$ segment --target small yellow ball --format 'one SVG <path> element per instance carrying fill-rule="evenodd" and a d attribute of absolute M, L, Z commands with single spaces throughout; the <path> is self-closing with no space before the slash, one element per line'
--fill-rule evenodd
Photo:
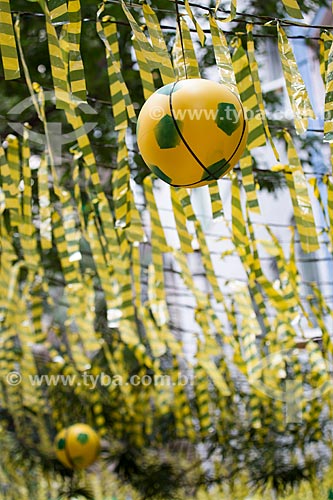
<path fill-rule="evenodd" d="M 137 126 L 137 139 L 140 152 L 148 167 L 159 177 L 170 185 L 188 187 L 197 187 L 208 184 L 226 175 L 239 160 L 246 146 L 248 131 L 246 114 L 241 102 L 236 94 L 226 85 L 204 79 L 187 79 L 169 84 L 161 88 L 151 95 L 142 108 L 139 115 Z"/>
<path fill-rule="evenodd" d="M 60 431 L 57 435 L 54 443 L 56 456 L 60 462 L 68 468 L 75 469 L 84 469 L 93 463 L 96 459 L 100 450 L 100 440 L 97 434 L 88 424 L 78 423 Z"/>

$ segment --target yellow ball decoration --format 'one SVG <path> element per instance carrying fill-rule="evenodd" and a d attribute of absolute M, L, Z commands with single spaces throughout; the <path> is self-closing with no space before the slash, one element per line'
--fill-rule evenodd
<path fill-rule="evenodd" d="M 169 184 L 174 186 L 195 187 L 206 185 L 226 175 L 239 160 L 246 146 L 248 131 L 246 114 L 238 97 L 230 88 L 225 85 L 204 79 L 188 79 L 165 85 L 150 96 L 141 109 L 137 125 L 137 139 L 140 152 L 147 165 L 156 175 Z"/>
<path fill-rule="evenodd" d="M 84 469 L 93 463 L 96 459 L 99 453 L 100 447 L 100 439 L 96 432 L 88 425 L 82 423 L 78 423 L 60 431 L 55 438 L 55 452 L 58 459 L 65 466 L 72 469 Z"/>

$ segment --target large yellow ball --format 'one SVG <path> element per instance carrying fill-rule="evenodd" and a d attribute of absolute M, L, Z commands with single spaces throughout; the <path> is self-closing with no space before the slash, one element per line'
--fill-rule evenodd
<path fill-rule="evenodd" d="M 100 447 L 100 440 L 97 434 L 89 425 L 78 423 L 60 431 L 55 438 L 55 452 L 58 459 L 65 466 L 72 469 L 84 469 L 93 463 L 96 459 L 99 453 Z"/>
<path fill-rule="evenodd" d="M 161 88 L 151 95 L 142 108 L 139 115 L 137 126 L 137 139 L 140 152 L 148 167 L 159 177 L 170 185 L 188 187 L 197 187 L 208 184 L 215 180 L 226 175 L 239 160 L 246 146 L 248 131 L 246 115 L 242 105 L 236 94 L 225 85 L 204 79 L 188 79 L 169 84 Z"/>

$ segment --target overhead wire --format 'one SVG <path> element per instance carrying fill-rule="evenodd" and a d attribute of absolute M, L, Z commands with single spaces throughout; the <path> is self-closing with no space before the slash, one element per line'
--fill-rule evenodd
<path fill-rule="evenodd" d="M 166 291 L 171 293 L 173 295 L 167 296 L 167 301 L 174 297 L 195 299 L 193 293 L 184 285 L 181 287 L 187 291 L 178 289 L 178 295 L 172 286 L 165 285 L 164 287 Z M 230 282 L 240 282 L 244 284 L 248 284 L 248 280 L 238 278 L 228 279 L 224 278 L 225 284 L 221 288 L 223 296 L 227 298 L 233 298 L 234 294 L 230 292 L 226 292 L 223 288 L 227 287 Z M 55 277 L 46 275 L 46 280 L 64 287 L 68 284 L 66 281 Z M 164 267 L 164 272 L 169 275 L 174 274 L 178 276 L 182 276 L 182 273 L 172 268 Z M 301 300 L 317 300 L 316 295 L 305 294 L 307 295 L 300 295 Z M 191 275 L 195 278 L 207 278 L 206 273 L 194 273 Z M 94 284 L 94 290 L 104 292 L 103 287 Z M 209 298 L 214 300 L 214 294 L 208 289 L 206 294 Z M 323 299 L 329 300 L 333 299 L 333 295 L 323 295 Z M 174 305 L 187 306 L 194 308 L 189 304 L 180 304 L 178 303 Z M 148 282 L 143 280 L 142 280 L 141 284 L 147 286 Z M 141 265 L 141 269 L 148 269 L 149 266 Z M 316 282 L 316 285 L 324 283 L 322 282 Z M 308 286 L 314 282 L 307 282 Z M 222 277 L 217 275 L 217 279 Z M 210 287 L 207 280 L 207 285 Z M 303 285 L 306 282 L 302 282 Z"/>
<path fill-rule="evenodd" d="M 288 26 L 294 26 L 306 28 L 329 30 L 333 30 L 333 26 L 321 25 L 313 25 L 293 23 L 291 20 L 279 20 L 280 24 Z M 273 24 L 268 25 L 264 23 L 237 17 L 230 22 L 250 23 L 256 26 L 259 26 L 267 28 L 274 28 Z M 45 14 L 41 13 L 22 11 L 12 11 L 12 14 L 22 17 L 34 17 L 45 18 Z M 320 40 L 320 37 L 307 35 L 288 35 L 288 38 L 297 39 Z M 104 22 L 130 27 L 130 23 L 124 20 L 110 19 Z M 259 38 L 276 38 L 275 34 L 254 33 L 253 36 Z M 247 36 L 246 32 L 223 30 L 226 35 L 234 35 Z M 161 24 L 161 29 L 164 30 L 175 31 L 178 27 L 171 25 Z M 89 22 L 95 23 L 97 19 L 84 17 L 81 21 L 84 23 Z M 262 18 L 262 16 L 238 13 L 237 15 L 247 16 L 252 19 L 257 17 Z M 68 24 L 68 21 L 54 22 L 54 26 L 62 26 Z M 155 11 L 160 12 L 164 11 L 174 15 L 174 11 L 166 11 L 162 9 L 155 8 Z M 267 21 L 276 22 L 276 18 L 267 16 Z M 203 9 L 206 7 L 191 3 L 189 4 Z M 139 4 L 132 4 L 131 7 L 143 7 Z M 202 29 L 205 33 L 210 34 L 210 29 Z M 191 32 L 196 33 L 196 29 L 190 28 Z M 223 21 L 223 19 L 216 18 L 219 21 Z M 116 3 L 111 1 L 110 1 L 106 3 Z"/>
<path fill-rule="evenodd" d="M 251 24 L 255 24 L 263 26 L 271 26 L 273 24 L 267 25 L 268 22 L 273 23 L 277 23 L 277 21 L 281 24 L 285 24 L 291 26 L 306 28 L 323 29 L 332 30 L 333 26 L 327 25 L 311 25 L 307 23 L 298 21 L 294 21 L 290 19 L 282 19 L 275 16 L 270 16 L 251 13 L 247 13 L 236 11 L 236 17 L 230 20 L 229 23 L 246 22 L 250 22 L 246 19 L 242 18 L 239 19 L 239 16 L 247 17 L 251 19 L 258 19 L 261 21 L 251 21 Z M 230 9 L 226 9 L 221 6 L 215 11 L 215 7 L 209 7 L 192 1 L 188 1 L 190 6 L 206 11 L 208 13 L 222 12 L 228 15 L 231 13 Z M 130 0 L 128 3 L 128 7 L 133 7 L 142 8 L 142 4 Z M 174 14 L 172 10 L 157 8 L 159 7 L 154 6 L 157 12 L 164 12 Z M 111 4 L 120 4 L 120 0 L 107 0 L 106 3 Z M 185 3 L 184 0 L 177 0 L 179 4 L 185 7 Z M 174 3 L 177 1 L 175 0 L 169 0 L 169 2 Z"/>
<path fill-rule="evenodd" d="M 333 261 L 333 256 L 329 257 L 312 257 L 308 259 L 300 258 L 296 258 L 296 262 L 314 263 L 330 261 Z M 182 276 L 182 272 L 178 270 L 168 266 L 164 266 L 164 272 L 168 273 L 169 272 L 174 274 L 180 277 Z M 200 278 L 207 278 L 207 274 L 203 271 L 194 271 L 192 274 L 193 277 Z M 222 274 L 215 273 L 216 278 L 226 281 L 233 281 L 233 278 L 231 278 Z M 272 261 L 271 257 L 262 257 L 262 256 L 258 259 L 261 261 Z M 81 255 L 90 257 L 93 255 L 86 251 L 80 251 Z M 149 269 L 147 268 L 150 266 L 142 264 L 141 267 L 144 271 Z M 231 254 L 226 257 L 233 257 L 238 258 L 238 254 Z M 220 252 L 216 252 L 212 251 L 214 252 L 210 252 L 211 255 L 220 255 Z M 314 283 L 310 281 L 306 282 L 302 282 L 302 284 L 309 284 Z M 242 281 L 237 278 L 234 279 L 237 281 Z M 329 284 L 331 282 L 325 282 L 325 284 Z M 245 279 L 244 282 L 248 282 Z"/>
<path fill-rule="evenodd" d="M 236 12 L 236 17 L 228 22 L 250 22 L 246 19 L 240 19 L 237 16 L 245 16 L 252 19 L 259 19 L 265 22 L 251 21 L 251 24 L 255 24 L 260 25 L 267 26 L 267 22 L 271 22 L 276 23 L 277 21 L 281 24 L 285 24 L 290 26 L 294 26 L 303 28 L 326 29 L 333 29 L 333 26 L 327 25 L 312 25 L 305 23 L 297 21 L 293 21 L 290 19 L 279 19 L 275 16 L 267 16 L 251 13 L 245 13 L 237 11 Z M 214 13 L 216 8 L 211 8 L 195 2 L 190 1 L 189 3 L 191 7 L 195 7 L 199 9 Z M 216 12 L 222 12 L 229 15 L 231 11 L 220 6 L 219 6 Z M 185 5 L 185 2 L 182 0 L 178 0 L 180 4 Z M 176 0 L 168 0 L 173 4 Z M 115 0 L 108 0 L 113 1 Z M 269 25 L 272 26 L 272 24 Z"/>

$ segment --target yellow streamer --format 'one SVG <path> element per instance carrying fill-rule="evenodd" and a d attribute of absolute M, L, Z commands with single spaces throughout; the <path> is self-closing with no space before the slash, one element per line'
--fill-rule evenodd
<path fill-rule="evenodd" d="M 301 135 L 305 132 L 308 126 L 308 118 L 316 118 L 312 108 L 304 82 L 299 72 L 293 52 L 285 32 L 281 26 L 277 23 L 278 39 L 278 44 L 281 58 L 282 66 L 289 98 L 295 119 L 295 125 L 297 134 Z"/>
<path fill-rule="evenodd" d="M 8 80 L 16 79 L 20 77 L 20 70 L 13 26 L 9 0 L 0 0 L 0 47 L 5 79 Z"/>

